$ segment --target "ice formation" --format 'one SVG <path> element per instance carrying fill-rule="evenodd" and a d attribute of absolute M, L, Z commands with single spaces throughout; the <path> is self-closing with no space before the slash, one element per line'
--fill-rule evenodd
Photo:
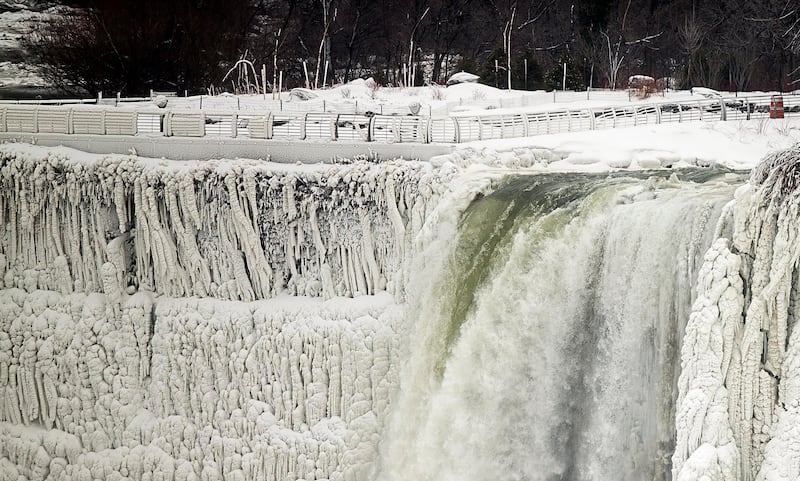
<path fill-rule="evenodd" d="M 79 153 L 15 147 L 11 143 L 0 149 L 0 180 L 4 194 L 0 198 L 0 220 L 5 286 L 50 289 L 62 292 L 104 292 L 108 289 L 144 289 L 171 296 L 195 296 L 247 301 L 269 298 L 283 292 L 292 295 L 355 297 L 389 290 L 396 293 L 401 283 L 404 246 L 421 224 L 433 194 L 442 186 L 430 166 L 417 162 L 357 163 L 335 166 L 285 166 L 245 160 L 186 163 L 163 162 L 127 156 L 107 156 L 88 160 L 75 158 Z"/>
<path fill-rule="evenodd" d="M 181 164 L 126 156 L 91 157 L 72 151 L 7 144 L 0 149 L 0 480 L 34 479 L 69 480 L 116 479 L 235 480 L 360 480 L 369 472 L 396 379 L 397 332 L 403 316 L 402 303 L 407 249 L 448 180 L 428 165 L 409 161 L 319 166 L 287 166 L 244 160 Z"/>
<path fill-rule="evenodd" d="M 798 175 L 800 168 L 800 145 L 767 157 L 753 172 L 749 183 L 739 189 L 729 208 L 733 231 L 729 236 L 721 235 L 707 255 L 698 280 L 699 297 L 693 308 L 682 354 L 682 369 L 677 416 L 678 446 L 673 457 L 673 473 L 676 480 L 727 479 L 778 481 L 797 479 L 800 474 L 800 433 L 797 426 L 800 402 L 799 374 L 800 339 L 795 328 L 798 312 L 798 261 L 800 257 Z"/>
<path fill-rule="evenodd" d="M 416 479 L 425 480 L 579 478 L 627 480 L 673 476 L 676 481 L 708 480 L 785 481 L 800 477 L 800 333 L 793 328 L 798 312 L 800 146 L 769 157 L 733 195 L 742 178 L 711 171 L 685 174 L 696 179 L 577 175 L 507 176 L 507 172 L 455 165 L 446 159 L 307 166 L 238 160 L 181 163 L 130 156 L 91 156 L 73 151 L 0 144 L 0 480 L 316 480 L 349 481 Z"/>

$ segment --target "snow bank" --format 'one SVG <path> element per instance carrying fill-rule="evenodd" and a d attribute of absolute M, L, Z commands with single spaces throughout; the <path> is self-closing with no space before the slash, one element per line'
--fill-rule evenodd
<path fill-rule="evenodd" d="M 797 479 L 800 474 L 800 438 L 797 431 L 799 396 L 798 358 L 800 343 L 795 326 L 799 284 L 797 267 L 800 260 L 800 198 L 797 181 L 800 170 L 800 144 L 767 157 L 753 172 L 749 183 L 738 190 L 727 221 L 733 229 L 729 239 L 719 239 L 708 253 L 698 283 L 699 297 L 688 325 L 682 355 L 682 368 L 677 418 L 678 447 L 673 458 L 675 478 L 680 480 L 727 479 L 778 481 Z M 720 226 L 720 234 L 731 228 Z"/>
<path fill-rule="evenodd" d="M 458 84 L 463 83 L 477 83 L 480 77 L 477 75 L 462 71 L 450 76 L 446 83 L 449 86 Z"/>

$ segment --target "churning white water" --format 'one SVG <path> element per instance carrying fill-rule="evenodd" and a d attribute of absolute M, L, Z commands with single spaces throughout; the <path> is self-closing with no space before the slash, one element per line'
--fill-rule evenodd
<path fill-rule="evenodd" d="M 674 437 L 674 411 L 681 339 L 693 298 L 696 273 L 713 238 L 722 209 L 742 179 L 733 174 L 716 175 L 685 172 L 682 179 L 550 175 L 513 177 L 491 194 L 472 203 L 460 222 L 448 259 L 434 276 L 433 285 L 420 301 L 402 375 L 400 389 L 384 441 L 376 479 L 450 481 L 503 479 L 508 480 L 618 480 L 669 479 Z"/>

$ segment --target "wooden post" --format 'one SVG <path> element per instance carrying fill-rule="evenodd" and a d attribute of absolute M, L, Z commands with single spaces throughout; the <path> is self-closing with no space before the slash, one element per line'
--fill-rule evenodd
<path fill-rule="evenodd" d="M 566 91 L 566 68 L 567 66 L 566 61 L 563 65 L 563 71 L 562 86 L 562 90 L 565 91 Z"/>

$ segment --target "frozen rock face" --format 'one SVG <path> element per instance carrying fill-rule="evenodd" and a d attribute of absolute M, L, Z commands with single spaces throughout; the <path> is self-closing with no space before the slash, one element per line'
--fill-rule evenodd
<path fill-rule="evenodd" d="M 698 281 L 699 296 L 690 319 L 682 354 L 682 369 L 677 417 L 678 445 L 673 458 L 673 476 L 679 480 L 719 479 L 766 480 L 774 481 L 796 479 L 800 476 L 800 433 L 797 428 L 800 414 L 800 374 L 798 360 L 800 345 L 795 323 L 799 316 L 800 282 L 797 269 L 800 256 L 798 179 L 800 175 L 800 146 L 767 157 L 753 172 L 749 184 L 739 189 L 729 209 L 734 231 L 729 239 L 721 237 L 708 253 Z"/>
<path fill-rule="evenodd" d="M 380 430 L 386 416 L 390 389 L 396 384 L 396 326 L 402 318 L 402 309 L 385 293 L 357 303 L 342 299 L 325 303 L 308 298 L 303 304 L 286 299 L 252 302 L 160 298 L 155 309 L 150 296 L 141 293 L 128 297 L 117 313 L 110 309 L 108 296 L 101 294 L 63 296 L 48 290 L 28 294 L 19 289 L 0 290 L 0 348 L 0 479 L 54 479 L 252 479 L 267 480 L 358 479 L 371 469 Z M 155 333 L 148 332 L 155 318 Z"/>
<path fill-rule="evenodd" d="M 116 291 L 143 289 L 171 296 L 195 296 L 248 301 L 269 298 L 281 293 L 314 297 L 355 296 L 388 291 L 398 294 L 401 287 L 404 245 L 419 228 L 439 182 L 428 165 L 413 162 L 374 164 L 367 163 L 311 168 L 280 167 L 255 161 L 214 161 L 203 163 L 171 164 L 125 156 L 107 156 L 89 162 L 72 159 L 62 152 L 5 146 L 0 148 L 0 248 L 4 287 L 57 290 L 61 292 L 103 292 L 113 296 Z"/>
<path fill-rule="evenodd" d="M 398 333 L 402 319 L 407 249 L 448 180 L 429 166 L 412 162 L 376 164 L 361 162 L 335 166 L 279 166 L 250 160 L 176 164 L 127 156 L 87 157 L 75 152 L 6 145 L 0 149 L 0 479 L 115 480 L 359 480 L 371 473 L 392 390 L 397 386 Z"/>
<path fill-rule="evenodd" d="M 56 292 L 39 290 L 29 293 L 17 288 L 0 290 L 0 438 L 0 456 L 15 465 L 19 474 L 34 479 L 44 479 L 55 463 L 63 467 L 79 462 L 83 452 L 98 452 L 123 445 L 125 431 L 145 396 L 152 302 L 148 294 L 140 293 L 129 297 L 120 305 L 112 306 L 109 297 L 99 293 L 62 295 Z"/>
<path fill-rule="evenodd" d="M 161 419 L 180 422 L 184 438 L 170 439 L 168 453 L 193 463 L 194 470 L 200 473 L 210 459 L 217 465 L 213 478 L 227 477 L 232 470 L 241 469 L 245 479 L 357 479 L 369 470 L 387 409 L 390 388 L 396 384 L 394 328 L 402 319 L 402 309 L 392 306 L 391 297 L 383 294 L 354 312 L 346 303 L 320 305 L 311 301 L 306 306 L 281 300 L 263 303 L 220 303 L 207 300 L 176 299 L 159 303 L 156 316 L 159 320 L 153 341 L 153 374 L 148 397 L 149 409 Z M 195 449 L 193 438 L 186 440 L 187 431 L 211 438 Z"/>

